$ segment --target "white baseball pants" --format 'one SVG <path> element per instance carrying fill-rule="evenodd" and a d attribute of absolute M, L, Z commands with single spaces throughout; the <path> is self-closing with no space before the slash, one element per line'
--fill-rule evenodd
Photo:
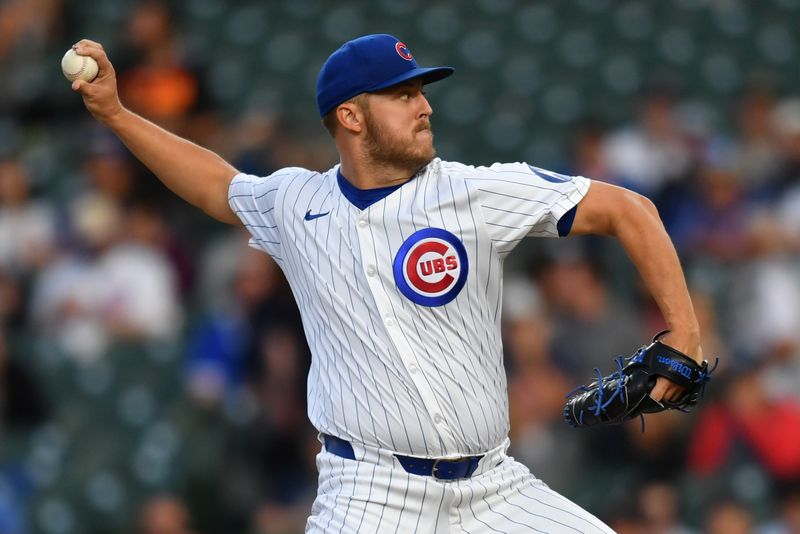
<path fill-rule="evenodd" d="M 356 460 L 346 459 L 323 450 L 316 456 L 319 475 L 318 493 L 306 526 L 306 533 L 368 533 L 481 534 L 485 533 L 614 534 L 613 530 L 591 514 L 549 488 L 545 483 L 533 476 L 527 468 L 506 454 L 507 440 L 504 445 L 487 453 L 471 478 L 452 481 L 441 481 L 432 477 L 408 474 L 389 451 L 367 451 L 354 445 Z"/>

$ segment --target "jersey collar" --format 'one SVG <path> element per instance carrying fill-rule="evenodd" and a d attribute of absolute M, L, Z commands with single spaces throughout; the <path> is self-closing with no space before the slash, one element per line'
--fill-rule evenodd
<path fill-rule="evenodd" d="M 389 195 L 406 183 L 385 187 L 366 189 L 359 189 L 349 182 L 342 174 L 340 168 L 337 171 L 337 181 L 340 189 L 344 197 L 353 205 L 362 210 L 381 200 Z"/>

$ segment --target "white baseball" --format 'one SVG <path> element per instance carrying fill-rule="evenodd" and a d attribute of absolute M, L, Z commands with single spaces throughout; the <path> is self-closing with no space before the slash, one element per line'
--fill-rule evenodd
<path fill-rule="evenodd" d="M 98 72 L 98 66 L 95 60 L 91 57 L 78 55 L 74 50 L 70 48 L 63 57 L 61 63 L 62 71 L 66 78 L 71 81 L 79 79 L 91 82 L 96 76 Z"/>

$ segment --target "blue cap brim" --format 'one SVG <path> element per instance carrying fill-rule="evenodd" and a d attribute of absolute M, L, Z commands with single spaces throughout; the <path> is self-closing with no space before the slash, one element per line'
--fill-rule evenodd
<path fill-rule="evenodd" d="M 450 67 L 430 67 L 426 68 L 418 67 L 417 68 L 404 72 L 400 75 L 367 88 L 364 92 L 372 92 L 387 88 L 415 78 L 422 78 L 424 84 L 432 83 L 448 77 L 454 73 L 454 68 Z"/>

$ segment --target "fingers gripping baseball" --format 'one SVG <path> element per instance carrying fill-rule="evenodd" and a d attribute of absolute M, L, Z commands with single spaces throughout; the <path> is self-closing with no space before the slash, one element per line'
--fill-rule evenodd
<path fill-rule="evenodd" d="M 87 39 L 83 39 L 74 45 L 73 49 L 80 55 L 89 56 L 97 62 L 98 68 L 97 77 L 92 81 L 76 80 L 72 82 L 72 89 L 81 94 L 87 108 L 93 116 L 102 122 L 107 123 L 123 109 L 118 96 L 115 71 L 101 44 Z"/>

